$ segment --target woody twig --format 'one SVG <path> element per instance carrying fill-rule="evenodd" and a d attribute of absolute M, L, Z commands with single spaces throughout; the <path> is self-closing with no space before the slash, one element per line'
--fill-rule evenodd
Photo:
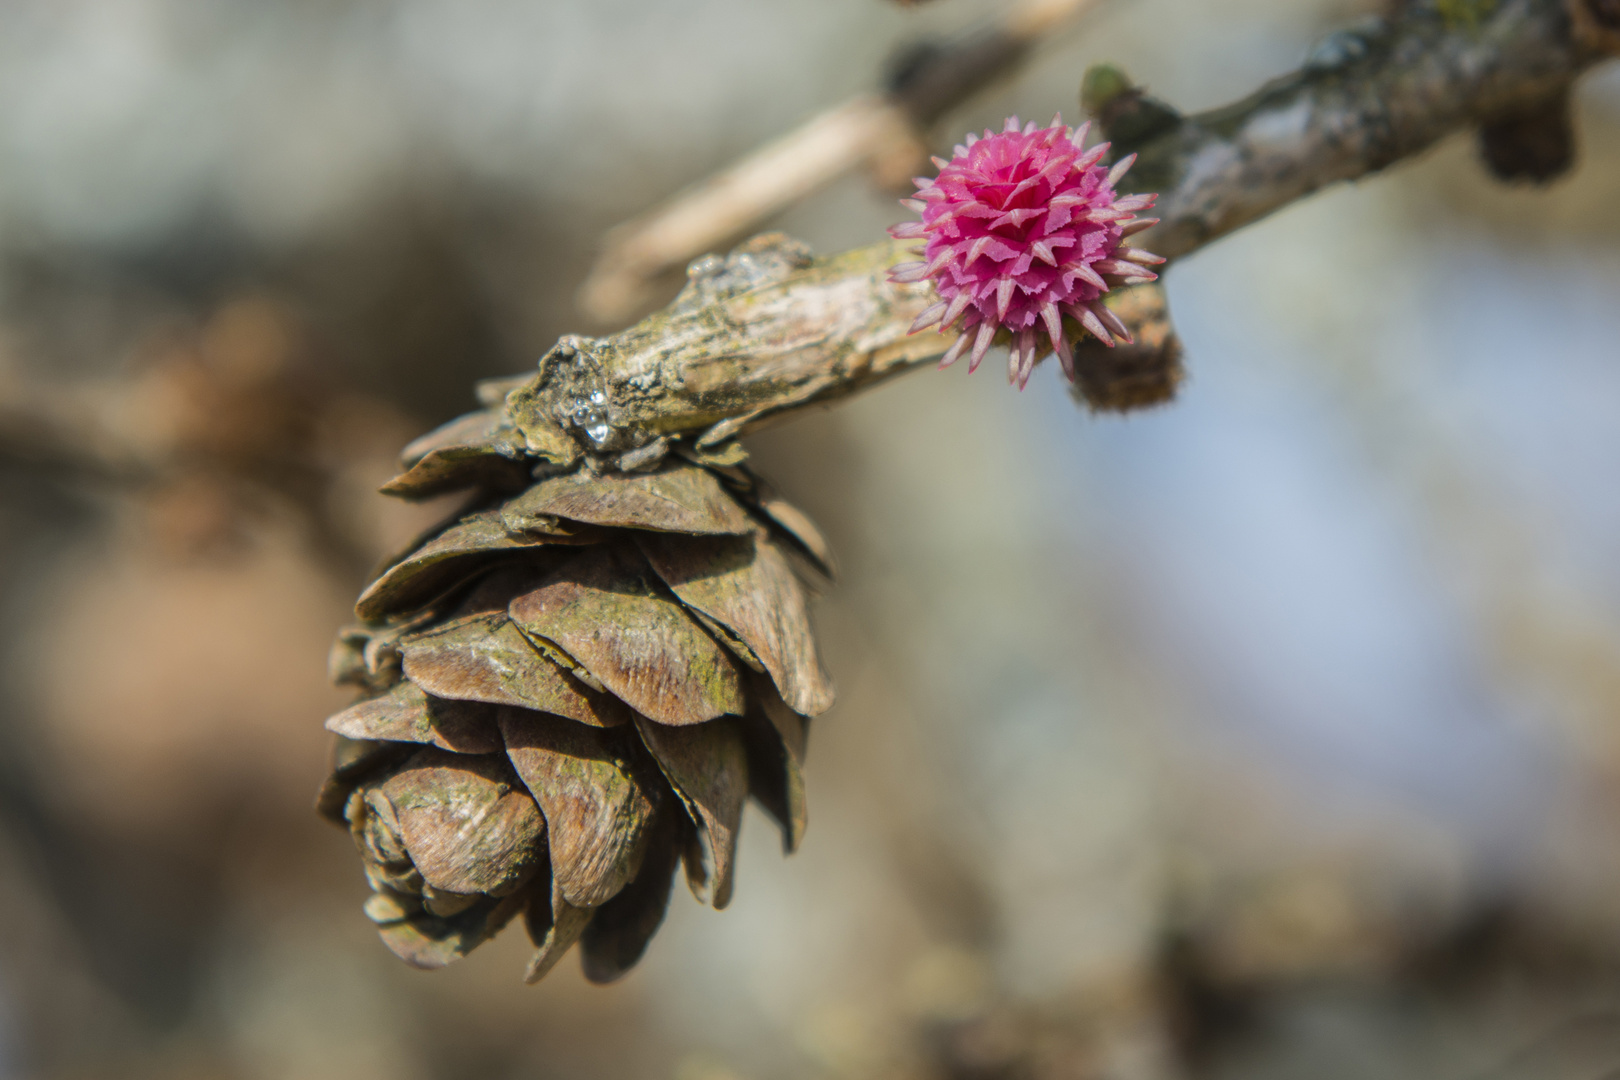
<path fill-rule="evenodd" d="M 666 273 L 749 232 L 774 215 L 845 174 L 866 165 L 886 188 L 901 185 L 927 161 L 925 134 L 940 117 L 1019 65 L 1039 42 L 1097 5 L 1100 0 L 1026 0 L 999 22 L 972 30 L 944 44 L 920 44 L 902 55 L 884 92 L 860 95 L 826 111 L 608 234 L 597 262 L 579 292 L 580 308 L 590 317 L 610 324 L 642 311 L 656 281 Z"/>
<path fill-rule="evenodd" d="M 1495 0 L 1473 4 L 1471 18 L 1457 18 L 1455 3 L 1412 0 L 1395 17 L 1329 38 L 1302 68 L 1228 107 L 1185 117 L 1158 105 L 1145 125 L 1142 110 L 1109 109 L 1109 97 L 1098 101 L 1105 131 L 1141 157 L 1125 183 L 1132 191 L 1158 191 L 1161 223 L 1139 236 L 1143 247 L 1175 259 L 1330 184 L 1372 174 L 1425 149 L 1451 133 L 1476 128 L 1567 91 L 1578 76 L 1606 55 L 1603 41 L 1570 14 L 1607 0 Z M 686 439 L 708 447 L 809 406 L 828 404 L 940 356 L 953 339 L 933 332 L 908 335 L 908 326 L 933 299 L 930 285 L 892 283 L 885 271 L 908 256 L 904 245 L 888 242 L 816 260 L 786 240 L 763 238 L 728 257 L 694 263 L 692 282 L 674 304 L 613 337 L 564 339 L 512 401 L 530 453 L 558 462 L 599 454 L 628 455 L 632 465 L 669 440 Z M 1164 319 L 1162 303 L 1136 303 L 1127 288 L 1109 298 L 1126 320 Z"/>

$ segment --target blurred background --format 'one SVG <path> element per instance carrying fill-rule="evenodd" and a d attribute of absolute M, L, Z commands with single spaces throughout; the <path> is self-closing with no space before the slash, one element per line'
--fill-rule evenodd
<path fill-rule="evenodd" d="M 1611 66 L 1580 85 L 1576 171 L 1546 190 L 1500 187 L 1462 136 L 1379 177 L 1317 196 L 1188 259 L 1167 280 L 1191 375 L 1175 405 L 1127 418 L 1087 416 L 1047 364 L 1021 395 L 987 372 L 921 373 L 750 440 L 756 462 L 830 533 L 843 570 L 817 617 L 840 703 L 814 726 L 807 844 L 785 861 L 767 821 L 749 811 L 736 901 L 718 914 L 679 894 L 646 960 L 620 984 L 590 987 L 568 960 L 538 988 L 521 985 L 527 943 L 515 928 L 449 970 L 422 974 L 389 955 L 359 910 L 368 891 L 349 839 L 309 810 L 330 749 L 320 722 L 347 699 L 326 684 L 325 652 L 372 562 L 438 513 L 373 495 L 409 437 L 470 407 L 474 379 L 525 370 L 562 332 L 604 332 L 574 302 L 605 230 L 880 79 L 894 49 L 996 15 L 984 0 L 901 7 L 878 0 L 8 0 L 0 15 L 0 1078 L 790 1080 L 1600 1080 L 1620 1066 L 1620 83 Z M 1325 33 L 1376 9 L 1351 0 L 1106 0 L 1009 78 L 944 118 L 933 150 L 1010 114 L 1075 117 L 1082 70 L 1111 60 L 1184 112 L 1222 104 L 1299 65 Z M 770 221 L 825 253 L 874 241 L 905 212 L 867 176 L 854 173 Z"/>

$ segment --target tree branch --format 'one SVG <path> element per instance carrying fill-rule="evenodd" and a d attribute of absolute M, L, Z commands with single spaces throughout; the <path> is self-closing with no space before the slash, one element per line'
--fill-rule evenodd
<path fill-rule="evenodd" d="M 1042 42 L 1095 6 L 1098 0 L 1023 0 L 998 20 L 943 42 L 919 41 L 902 50 L 881 94 L 862 94 L 826 111 L 607 234 L 599 258 L 578 292 L 579 307 L 593 318 L 612 323 L 643 309 L 658 277 L 698 256 L 757 227 L 759 223 L 864 163 L 885 186 L 899 186 L 926 164 L 928 150 L 921 136 L 945 114 L 1015 68 Z"/>
<path fill-rule="evenodd" d="M 1174 259 L 1332 183 L 1359 178 L 1426 149 L 1449 134 L 1540 103 L 1567 90 L 1577 74 L 1601 57 L 1595 46 L 1577 38 L 1564 0 L 1471 0 L 1430 3 L 1409 3 L 1400 18 L 1338 33 L 1324 42 L 1302 70 L 1270 83 L 1243 101 L 1189 118 L 1133 149 L 1141 156 L 1127 179 L 1136 190 L 1159 191 L 1162 224 L 1142 236 L 1142 245 Z"/>
<path fill-rule="evenodd" d="M 932 298 L 931 286 L 889 283 L 885 269 L 904 258 L 904 246 L 888 242 L 818 260 L 782 236 L 757 238 L 725 259 L 710 256 L 691 265 L 691 283 L 671 306 L 611 338 L 566 338 L 540 361 L 540 373 L 512 394 L 507 404 L 532 453 L 558 464 L 617 454 L 620 467 L 636 468 L 656 459 L 671 439 L 690 439 L 701 449 L 808 406 L 828 404 L 939 356 L 952 339 L 932 332 L 908 335 L 905 330 Z M 1397 16 L 1329 37 L 1303 68 L 1235 104 L 1186 118 L 1162 109 L 1159 121 L 1134 133 L 1140 160 L 1126 180 L 1133 191 L 1158 191 L 1162 223 L 1142 235 L 1142 246 L 1177 258 L 1329 184 L 1374 173 L 1452 133 L 1566 92 L 1579 73 L 1602 57 L 1605 42 L 1586 30 L 1593 0 L 1407 0 Z M 1163 316 L 1162 305 L 1130 303 L 1130 290 L 1117 290 L 1110 303 Z"/>

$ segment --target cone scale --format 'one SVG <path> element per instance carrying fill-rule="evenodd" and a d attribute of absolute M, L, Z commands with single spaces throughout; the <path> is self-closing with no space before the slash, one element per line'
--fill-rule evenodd
<path fill-rule="evenodd" d="M 661 921 L 680 868 L 698 897 L 720 908 L 730 900 L 741 811 L 751 797 L 774 818 L 791 853 L 806 827 L 801 765 L 809 719 L 833 701 L 808 622 L 809 585 L 829 572 L 825 543 L 804 515 L 783 502 L 742 462 L 740 450 L 670 452 L 640 471 L 606 468 L 593 459 L 567 470 L 528 453 L 501 388 L 488 408 L 447 425 L 406 449 L 403 472 L 384 492 L 412 499 L 464 489 L 468 507 L 383 568 L 356 602 L 357 623 L 341 631 L 332 654 L 332 677 L 361 691 L 360 699 L 325 724 L 338 737 L 333 769 L 317 800 L 318 812 L 350 829 L 372 892 L 364 908 L 390 949 L 416 967 L 437 968 L 456 960 L 519 917 L 536 948 L 526 977 L 539 980 L 577 945 L 587 978 L 611 982 L 637 963 Z"/>

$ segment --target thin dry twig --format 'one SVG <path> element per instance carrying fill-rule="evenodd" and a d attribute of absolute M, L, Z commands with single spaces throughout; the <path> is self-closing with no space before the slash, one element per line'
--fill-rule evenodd
<path fill-rule="evenodd" d="M 929 286 L 888 282 L 885 270 L 904 257 L 905 246 L 888 242 L 815 261 L 783 240 L 768 240 L 692 266 L 693 282 L 671 306 L 616 335 L 599 339 L 569 337 L 540 361 L 541 370 L 521 391 L 520 425 L 531 453 L 556 461 L 575 461 L 583 454 L 619 454 L 634 465 L 669 438 L 690 437 L 708 447 L 808 406 L 827 404 L 941 355 L 951 338 L 930 332 L 907 336 L 907 328 L 932 298 Z M 1141 236 L 1144 247 L 1176 258 L 1327 185 L 1377 172 L 1449 135 L 1562 92 L 1604 54 L 1591 36 L 1579 33 L 1567 5 L 1597 0 L 1501 0 L 1478 4 L 1479 17 L 1461 22 L 1434 0 L 1412 0 L 1393 18 L 1330 39 L 1303 68 L 1233 105 L 1185 118 L 1174 115 L 1134 148 L 1141 158 L 1127 181 L 1134 191 L 1158 191 L 1162 223 Z"/>
<path fill-rule="evenodd" d="M 672 305 L 614 336 L 565 338 L 542 359 L 538 375 L 511 381 L 508 403 L 527 454 L 558 463 L 613 456 L 623 468 L 645 467 L 679 439 L 702 451 L 806 407 L 829 404 L 940 356 L 952 338 L 932 332 L 909 335 L 906 330 L 932 298 L 929 285 L 889 282 L 886 270 L 907 255 L 906 245 L 889 241 L 818 260 L 784 236 L 760 237 L 723 259 L 712 257 L 692 265 L 690 284 Z M 1463 24 L 1432 0 L 1410 0 L 1394 19 L 1330 39 L 1303 68 L 1233 105 L 1185 118 L 1171 112 L 1131 146 L 1141 158 L 1127 180 L 1134 190 L 1158 190 L 1162 223 L 1143 235 L 1144 246 L 1178 258 L 1325 185 L 1374 173 L 1444 137 L 1563 93 L 1611 44 L 1571 17 L 1570 4 L 1589 6 L 1601 0 L 1481 0 L 1481 17 Z M 14 459 L 55 446 L 45 457 L 94 473 L 141 473 L 142 464 L 118 448 L 27 433 L 43 414 L 31 406 L 0 411 L 0 444 Z M 1128 319 L 1132 310 L 1163 320 L 1162 303 L 1130 303 L 1128 290 L 1117 290 L 1111 300 Z"/>
<path fill-rule="evenodd" d="M 607 323 L 621 320 L 643 309 L 656 278 L 754 229 L 763 221 L 852 170 L 868 164 L 887 187 L 902 183 L 926 161 L 927 148 L 920 134 L 944 114 L 1020 63 L 1037 41 L 1096 6 L 1101 0 L 1025 0 L 998 23 L 977 29 L 948 44 L 920 48 L 900 68 L 886 92 L 860 95 L 820 114 L 644 214 L 618 226 L 607 235 L 601 255 L 581 289 L 577 300 L 587 316 Z"/>

